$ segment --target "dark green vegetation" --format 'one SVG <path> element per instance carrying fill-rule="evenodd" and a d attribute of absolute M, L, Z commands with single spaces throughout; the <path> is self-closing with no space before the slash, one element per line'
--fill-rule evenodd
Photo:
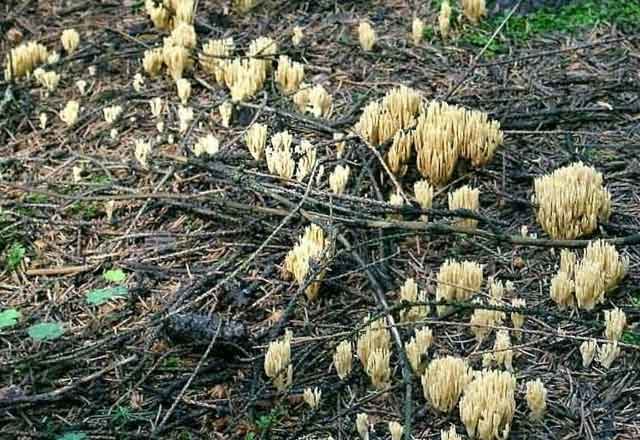
<path fill-rule="evenodd" d="M 573 34 L 577 32 L 601 25 L 614 25 L 630 31 L 640 26 L 640 1 L 594 0 L 584 0 L 555 10 L 541 9 L 535 12 L 521 16 L 514 14 L 508 21 L 499 34 L 490 44 L 487 51 L 489 55 L 503 52 L 512 44 L 525 44 L 535 37 L 550 33 L 566 33 Z M 507 14 L 505 11 L 481 23 L 479 27 L 466 29 L 461 36 L 461 41 L 475 46 L 484 47 L 490 39 L 492 34 L 504 20 Z"/>

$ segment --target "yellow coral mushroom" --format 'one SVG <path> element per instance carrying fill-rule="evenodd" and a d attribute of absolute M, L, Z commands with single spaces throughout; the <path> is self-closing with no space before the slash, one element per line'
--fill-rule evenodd
<path fill-rule="evenodd" d="M 534 182 L 535 194 L 532 199 L 533 203 L 537 205 L 536 218 L 544 230 L 554 239 L 573 239 L 590 234 L 596 229 L 599 221 L 605 221 L 609 218 L 611 207 L 611 196 L 604 186 L 602 174 L 598 172 L 593 168 L 579 162 L 556 170 L 551 174 L 536 178 Z"/>
<path fill-rule="evenodd" d="M 437 359 L 430 362 L 421 380 L 424 396 L 435 409 L 442 412 L 451 412 L 457 404 L 460 397 L 467 384 L 472 380 L 472 370 L 463 359 L 449 356 Z"/>

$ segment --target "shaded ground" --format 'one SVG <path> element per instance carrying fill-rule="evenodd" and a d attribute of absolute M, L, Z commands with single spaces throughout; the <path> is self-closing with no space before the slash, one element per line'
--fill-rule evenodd
<path fill-rule="evenodd" d="M 604 22 L 571 35 L 550 32 L 523 42 L 496 37 L 499 47 L 486 58 L 463 35 L 487 36 L 467 25 L 457 30 L 462 38 L 444 43 L 434 36 L 416 48 L 408 39 L 410 10 L 404 2 L 351 2 L 338 8 L 334 2 L 265 2 L 249 14 L 224 16 L 216 2 L 200 2 L 196 24 L 199 40 L 232 35 L 241 49 L 261 35 L 277 38 L 282 52 L 305 63 L 306 81 L 323 84 L 334 98 L 334 115 L 326 121 L 299 114 L 270 82 L 260 96 L 238 108 L 232 128 L 223 128 L 216 110 L 229 94 L 196 69 L 190 103 L 198 117 L 185 137 L 177 136 L 175 84 L 165 79 L 147 81 L 141 93 L 131 86 L 145 48 L 161 45 L 162 37 L 134 1 L 124 8 L 116 2 L 73 3 L 54 1 L 3 5 L 4 31 L 15 26 L 28 38 L 59 48 L 60 31 L 73 26 L 83 35 L 80 53 L 59 63 L 63 85 L 48 99 L 28 83 L 2 84 L 1 193 L 0 243 L 6 261 L 0 276 L 0 309 L 15 308 L 23 315 L 17 326 L 0 331 L 0 431 L 2 438 L 56 438 L 68 432 L 83 432 L 91 438 L 210 438 L 230 439 L 326 437 L 355 438 L 354 415 L 366 411 L 376 423 L 377 438 L 386 438 L 388 420 L 410 421 L 415 438 L 434 439 L 453 422 L 464 433 L 457 411 L 448 417 L 435 413 L 424 401 L 419 380 L 404 384 L 397 352 L 393 357 L 393 384 L 386 393 L 375 393 L 357 361 L 350 380 L 340 383 L 331 365 L 334 347 L 345 338 L 353 340 L 366 313 L 383 314 L 376 291 L 394 305 L 399 287 L 409 275 L 433 293 L 435 273 L 446 258 L 469 259 L 485 264 L 485 274 L 512 281 L 527 304 L 526 330 L 517 348 L 518 408 L 510 439 L 636 439 L 640 437 L 638 319 L 640 253 L 637 245 L 618 247 L 630 260 L 629 275 L 603 306 L 592 312 L 560 312 L 548 297 L 548 283 L 557 268 L 559 250 L 537 226 L 530 201 L 534 177 L 581 159 L 604 173 L 613 198 L 614 215 L 593 237 L 626 238 L 640 230 L 639 41 L 634 31 Z M 400 83 L 419 89 L 424 95 L 488 112 L 505 130 L 506 142 L 488 168 L 462 173 L 436 195 L 430 228 L 417 227 L 418 209 L 406 207 L 399 216 L 385 201 L 393 187 L 374 154 L 360 140 L 349 140 L 347 158 L 338 161 L 332 141 L 334 133 L 346 133 L 358 119 L 362 106 Z M 240 138 L 252 120 L 268 123 L 271 133 L 285 129 L 320 146 L 319 158 L 327 168 L 346 161 L 353 169 L 347 197 L 330 196 L 326 178 L 311 187 L 269 176 L 265 164 L 253 161 Z M 332 237 L 340 238 L 318 301 L 309 304 L 296 284 L 281 278 L 281 261 L 310 220 L 320 223 Z M 625 336 L 622 353 L 611 369 L 581 367 L 579 344 L 587 337 L 602 337 L 602 311 L 615 305 L 625 310 L 632 326 Z M 424 322 L 434 330 L 434 343 L 428 357 L 450 354 L 467 357 L 476 369 L 493 338 L 478 347 L 468 328 L 470 309 L 462 307 L 445 321 L 432 316 Z M 286 328 L 293 330 L 294 385 L 285 397 L 277 393 L 263 374 L 266 345 Z M 446 192 L 465 183 L 481 189 L 481 231 L 468 235 L 451 231 Z M 165 125 L 178 141 L 157 145 L 147 171 L 133 158 L 134 140 L 157 135 L 147 102 L 158 95 L 171 102 Z M 540 378 L 548 388 L 548 412 L 542 424 L 531 424 L 523 395 L 525 381 Z M 370 17 L 381 39 L 373 54 L 361 51 L 353 32 L 360 18 Z M 28 326 L 43 321 L 64 322 L 66 334 L 52 342 L 35 342 L 27 335 Z M 221 139 L 221 153 L 210 159 L 194 158 L 189 147 L 209 130 Z M 127 298 L 95 306 L 86 303 L 86 293 L 115 284 L 127 286 Z M 101 109 L 117 102 L 125 107 L 118 140 L 111 139 Z M 81 119 L 72 129 L 64 127 L 56 114 L 70 98 L 82 100 Z M 310 412 L 301 400 L 302 390 L 311 385 L 323 389 L 322 405 Z M 290 45 L 293 24 L 306 26 L 302 47 Z M 524 245 L 517 238 L 523 224 L 540 239 Z M 125 281 L 107 281 L 102 273 L 119 268 L 127 275 Z M 401 181 L 408 194 L 418 175 L 413 168 Z M 89 93 L 81 98 L 74 82 L 81 77 L 89 82 Z M 426 6 L 418 12 L 433 24 L 435 8 Z M 8 258 L 16 243 L 25 250 L 24 258 Z M 49 128 L 39 129 L 39 113 L 49 114 Z M 113 218 L 108 221 L 106 203 L 115 199 Z M 75 182 L 72 169 L 82 167 L 81 179 Z M 400 328 L 404 341 L 413 329 Z M 208 322 L 194 315 L 215 316 Z"/>

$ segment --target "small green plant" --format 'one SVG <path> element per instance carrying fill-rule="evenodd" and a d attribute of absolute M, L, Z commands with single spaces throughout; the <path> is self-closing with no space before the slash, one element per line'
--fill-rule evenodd
<path fill-rule="evenodd" d="M 105 185 L 111 183 L 111 178 L 107 175 L 101 174 L 97 174 L 90 177 L 89 180 L 92 183 L 100 185 Z"/>
<path fill-rule="evenodd" d="M 100 209 L 98 204 L 94 202 L 76 202 L 68 208 L 72 215 L 78 215 L 84 220 L 89 221 L 99 217 L 100 215 Z"/>
<path fill-rule="evenodd" d="M 31 194 L 25 198 L 26 203 L 35 204 L 44 204 L 48 202 L 49 202 L 49 198 L 46 194 L 34 193 L 32 194 Z"/>
<path fill-rule="evenodd" d="M 9 270 L 15 270 L 20 264 L 24 258 L 26 251 L 25 247 L 19 242 L 14 242 L 7 251 L 6 256 L 6 265 Z"/>
<path fill-rule="evenodd" d="M 113 299 L 126 298 L 128 294 L 128 289 L 124 286 L 116 286 L 102 289 L 96 289 L 91 291 L 86 294 L 86 302 L 90 305 L 98 306 L 103 304 Z"/>
<path fill-rule="evenodd" d="M 639 333 L 632 331 L 625 331 L 622 337 L 622 341 L 628 344 L 640 346 L 640 333 Z"/>
<path fill-rule="evenodd" d="M 164 361 L 163 363 L 163 367 L 167 369 L 173 369 L 180 368 L 183 364 L 181 359 L 177 356 L 168 356 Z"/>
<path fill-rule="evenodd" d="M 17 324 L 18 320 L 21 318 L 21 314 L 18 310 L 11 308 L 0 312 L 0 330 L 6 328 L 11 327 Z"/>
<path fill-rule="evenodd" d="M 104 279 L 109 282 L 116 283 L 120 283 L 126 280 L 126 274 L 120 269 L 110 269 L 112 270 L 105 271 L 103 275 Z"/>
<path fill-rule="evenodd" d="M 43 322 L 41 323 L 35 324 L 29 327 L 27 330 L 28 335 L 35 341 L 51 341 L 56 339 L 63 335 L 64 331 L 64 328 L 62 324 L 58 322 Z"/>
<path fill-rule="evenodd" d="M 281 408 L 277 407 L 272 409 L 270 413 L 259 416 L 255 423 L 257 430 L 261 433 L 265 433 L 269 431 L 272 427 L 276 425 L 284 413 Z"/>
<path fill-rule="evenodd" d="M 112 422 L 117 426 L 122 426 L 134 420 L 134 415 L 130 407 L 126 406 L 117 405 L 112 415 Z"/>

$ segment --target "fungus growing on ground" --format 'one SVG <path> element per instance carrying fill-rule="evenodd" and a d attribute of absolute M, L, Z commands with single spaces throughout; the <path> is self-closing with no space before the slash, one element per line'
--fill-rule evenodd
<path fill-rule="evenodd" d="M 278 65 L 275 76 L 276 81 L 285 94 L 290 94 L 297 91 L 304 77 L 304 66 L 298 62 L 292 62 L 286 55 L 281 55 L 279 58 Z"/>
<path fill-rule="evenodd" d="M 188 107 L 180 106 L 178 110 L 179 132 L 182 134 L 186 132 L 194 118 L 194 113 L 192 108 Z"/>
<path fill-rule="evenodd" d="M 593 360 L 596 353 L 597 348 L 597 344 L 595 339 L 591 339 L 583 342 L 580 346 L 580 350 L 582 358 L 582 362 L 584 369 L 590 366 Z"/>
<path fill-rule="evenodd" d="M 595 231 L 599 222 L 607 221 L 610 215 L 611 207 L 611 196 L 603 184 L 602 174 L 593 168 L 579 162 L 556 170 L 548 175 L 537 177 L 534 181 L 534 195 L 531 200 L 537 206 L 536 218 L 542 229 L 554 239 L 573 239 L 590 234 Z"/>
<path fill-rule="evenodd" d="M 331 191 L 335 194 L 343 194 L 346 188 L 349 179 L 350 169 L 348 165 L 347 166 L 337 165 L 334 170 L 329 177 L 329 184 Z"/>
<path fill-rule="evenodd" d="M 369 354 L 365 371 L 370 378 L 374 387 L 379 390 L 383 389 L 389 386 L 389 381 L 391 373 L 390 364 L 390 351 L 386 348 L 378 348 Z"/>
<path fill-rule="evenodd" d="M 503 365 L 507 370 L 512 371 L 513 367 L 512 365 L 514 354 L 511 348 L 511 343 L 509 334 L 508 330 L 499 330 L 496 334 L 495 342 L 493 348 L 493 360 L 499 365 Z"/>
<path fill-rule="evenodd" d="M 467 110 L 463 108 L 436 101 L 432 101 L 423 111 L 416 124 L 414 144 L 417 154 L 417 166 L 423 177 L 428 178 L 432 184 L 440 186 L 449 181 L 459 157 L 469 160 L 474 167 L 482 167 L 491 160 L 497 147 L 503 143 L 503 135 L 498 121 L 490 121 L 485 113 L 474 110 Z"/>
<path fill-rule="evenodd" d="M 40 85 L 47 89 L 48 93 L 54 92 L 59 83 L 60 79 L 60 75 L 53 71 L 46 71 L 41 68 L 37 68 L 34 72 L 34 76 L 36 80 L 40 83 Z"/>
<path fill-rule="evenodd" d="M 179 78 L 176 82 L 177 92 L 182 105 L 186 106 L 190 97 L 191 93 L 191 83 L 187 79 L 183 78 Z"/>
<path fill-rule="evenodd" d="M 541 420 L 545 412 L 547 406 L 546 401 L 547 391 L 543 383 L 539 378 L 534 381 L 530 381 L 526 383 L 526 398 L 527 404 L 531 412 L 530 418 L 535 421 Z"/>
<path fill-rule="evenodd" d="M 304 389 L 303 395 L 303 399 L 311 409 L 316 409 L 319 405 L 321 399 L 322 393 L 320 389 L 316 387 L 316 388 L 312 389 L 308 387 Z"/>
<path fill-rule="evenodd" d="M 550 297 L 562 308 L 576 304 L 580 309 L 591 310 L 598 304 L 602 303 L 607 292 L 613 290 L 625 276 L 628 265 L 628 259 L 620 256 L 615 247 L 601 240 L 596 240 L 588 245 L 581 260 L 576 261 L 576 255 L 569 251 L 562 251 L 559 272 L 551 279 Z"/>
<path fill-rule="evenodd" d="M 350 375 L 352 368 L 352 345 L 348 340 L 344 340 L 336 347 L 336 351 L 333 357 L 334 364 L 338 377 L 342 380 L 346 379 Z"/>
<path fill-rule="evenodd" d="M 292 383 L 293 371 L 293 367 L 291 363 L 291 346 L 292 334 L 290 330 L 286 330 L 283 338 L 279 340 L 270 342 L 264 361 L 264 370 L 266 374 L 271 380 L 276 389 L 281 392 L 285 391 Z"/>
<path fill-rule="evenodd" d="M 172 26 L 173 20 L 170 11 L 162 4 L 156 4 L 154 0 L 145 0 L 145 7 L 146 11 L 149 15 L 151 20 L 156 28 L 160 30 L 170 30 Z"/>
<path fill-rule="evenodd" d="M 390 352 L 390 335 L 389 331 L 386 327 L 386 319 L 378 319 L 369 323 L 357 339 L 356 348 L 357 355 L 364 369 L 366 370 L 369 364 L 369 359 L 375 351 L 385 351 Z M 371 317 L 367 316 L 365 322 L 369 321 Z"/>
<path fill-rule="evenodd" d="M 271 72 L 273 62 L 272 58 L 278 53 L 278 45 L 276 41 L 268 37 L 259 37 L 250 43 L 249 49 L 246 56 L 250 58 L 250 64 L 252 64 L 257 72 L 264 78 Z"/>
<path fill-rule="evenodd" d="M 247 131 L 245 135 L 245 142 L 252 156 L 256 161 L 260 161 L 262 158 L 266 144 L 267 134 L 267 126 L 263 124 L 258 123 L 254 123 Z"/>
<path fill-rule="evenodd" d="M 10 80 L 14 78 L 20 78 L 31 74 L 36 67 L 47 62 L 48 56 L 47 48 L 43 45 L 36 42 L 26 42 L 12 49 L 6 56 L 6 62 L 4 74 L 6 81 Z"/>
<path fill-rule="evenodd" d="M 368 51 L 372 50 L 376 42 L 376 36 L 375 32 L 373 28 L 369 23 L 365 21 L 360 21 L 358 28 L 358 36 L 360 45 L 363 50 Z"/>
<path fill-rule="evenodd" d="M 292 43 L 296 47 L 300 45 L 304 37 L 304 33 L 302 28 L 300 26 L 296 26 L 293 28 Z"/>
<path fill-rule="evenodd" d="M 618 345 L 618 341 L 613 341 L 601 345 L 597 350 L 597 355 L 596 360 L 606 369 L 610 368 L 613 363 L 620 353 L 620 349 Z"/>
<path fill-rule="evenodd" d="M 403 426 L 399 423 L 395 421 L 392 421 L 388 423 L 388 428 L 391 436 L 391 440 L 401 440 L 404 432 L 404 430 Z"/>
<path fill-rule="evenodd" d="M 169 37 L 164 40 L 164 46 L 179 46 L 183 47 L 187 49 L 195 49 L 197 42 L 197 36 L 195 29 L 193 25 L 182 22 L 179 22 L 172 31 Z"/>
<path fill-rule="evenodd" d="M 629 258 L 620 256 L 614 245 L 609 244 L 602 240 L 597 240 L 589 243 L 584 253 L 583 261 L 589 261 L 597 264 L 600 268 L 599 272 L 604 276 L 605 284 L 605 289 L 609 291 L 615 288 L 620 282 L 626 274 L 629 263 Z"/>
<path fill-rule="evenodd" d="M 200 65 L 201 65 L 204 71 L 214 76 L 216 82 L 220 85 L 224 85 L 224 74 L 226 67 L 229 63 L 229 59 L 235 47 L 233 38 L 231 37 L 224 39 L 215 39 L 209 40 L 203 45 L 202 52 L 200 52 L 198 56 Z"/>
<path fill-rule="evenodd" d="M 423 39 L 425 26 L 423 21 L 419 17 L 415 17 L 412 22 L 412 37 L 414 45 L 419 45 Z"/>
<path fill-rule="evenodd" d="M 368 415 L 365 413 L 359 413 L 356 418 L 356 428 L 361 440 L 369 440 L 369 424 Z"/>
<path fill-rule="evenodd" d="M 427 180 L 421 180 L 414 183 L 414 194 L 417 201 L 421 209 L 428 210 L 432 208 L 434 191 L 433 186 L 431 186 Z M 420 217 L 420 221 L 427 222 L 428 220 L 428 215 L 423 213 Z"/>
<path fill-rule="evenodd" d="M 219 141 L 216 137 L 211 134 L 207 134 L 207 135 L 199 138 L 197 143 L 193 147 L 194 156 L 198 157 L 204 154 L 211 156 L 217 154 L 219 150 Z"/>
<path fill-rule="evenodd" d="M 67 29 L 62 32 L 61 39 L 62 45 L 66 52 L 70 55 L 74 53 L 77 49 L 79 45 L 80 41 L 80 37 L 78 32 L 74 29 Z"/>
<path fill-rule="evenodd" d="M 139 163 L 143 169 L 147 169 L 148 163 L 148 158 L 151 153 L 151 144 L 143 139 L 137 139 L 135 142 L 135 146 L 134 155 L 136 159 Z"/>
<path fill-rule="evenodd" d="M 484 370 L 476 375 L 475 379 L 468 384 L 460 400 L 460 416 L 470 438 L 478 438 L 482 440 L 498 440 L 508 438 L 516 406 L 515 398 L 516 378 L 509 372 L 505 372 Z"/>
<path fill-rule="evenodd" d="M 162 98 L 158 97 L 154 98 L 149 101 L 150 108 L 152 115 L 154 118 L 158 118 L 161 116 L 164 106 Z"/>
<path fill-rule="evenodd" d="M 477 263 L 468 261 L 459 262 L 450 259 L 445 261 L 441 266 L 437 278 L 436 301 L 467 301 L 471 296 L 479 291 L 483 280 L 483 271 L 482 266 Z M 438 316 L 442 317 L 453 309 L 451 306 L 443 305 L 436 306 Z"/>
<path fill-rule="evenodd" d="M 438 20 L 439 31 L 441 36 L 443 39 L 448 37 L 450 29 L 450 23 L 451 19 L 452 9 L 448 0 L 444 0 L 441 4 Z"/>
<path fill-rule="evenodd" d="M 308 90 L 307 101 L 307 111 L 314 115 L 317 118 L 326 117 L 330 116 L 332 109 L 332 98 L 322 85 L 317 85 Z"/>
<path fill-rule="evenodd" d="M 233 113 L 233 105 L 230 101 L 226 101 L 217 108 L 221 117 L 221 122 L 224 127 L 229 128 L 231 124 L 231 121 Z"/>
<path fill-rule="evenodd" d="M 560 271 L 552 278 L 550 286 L 550 297 L 559 307 L 562 310 L 567 307 L 571 307 L 575 304 L 573 294 L 575 290 L 575 285 L 573 281 L 566 272 Z"/>
<path fill-rule="evenodd" d="M 447 413 L 452 411 L 456 405 L 464 389 L 472 379 L 473 372 L 464 359 L 448 356 L 447 357 L 436 359 L 430 362 L 421 378 L 424 397 L 436 410 Z"/>
<path fill-rule="evenodd" d="M 454 425 L 451 425 L 449 431 L 441 430 L 441 440 L 463 440 L 461 436 L 458 434 Z"/>
<path fill-rule="evenodd" d="M 432 344 L 433 337 L 431 329 L 425 327 L 417 331 L 416 329 L 415 336 L 411 337 L 410 341 L 404 344 L 406 353 L 413 370 L 420 375 L 423 373 L 422 359 L 422 355 L 424 355 Z"/>
<path fill-rule="evenodd" d="M 144 57 L 142 62 L 145 72 L 152 78 L 158 76 L 161 72 L 164 61 L 163 50 L 161 49 L 152 49 L 144 51 Z"/>
<path fill-rule="evenodd" d="M 496 310 L 485 309 L 481 307 L 476 307 L 470 319 L 470 328 L 475 337 L 477 342 L 481 342 L 491 333 L 493 329 L 492 327 L 498 326 L 502 324 L 506 313 Z M 493 298 L 488 305 L 495 306 L 499 304 Z M 476 300 L 477 304 L 482 304 L 482 300 Z"/>
<path fill-rule="evenodd" d="M 143 76 L 139 73 L 136 73 L 132 82 L 132 86 L 135 92 L 140 93 L 141 93 L 144 86 L 145 81 Z"/>
<path fill-rule="evenodd" d="M 579 308 L 586 310 L 593 310 L 594 307 L 604 301 L 606 285 L 601 273 L 601 266 L 595 262 L 583 259 L 576 265 L 575 274 L 575 291 L 576 303 Z"/>
<path fill-rule="evenodd" d="M 480 207 L 479 198 L 479 189 L 473 189 L 466 185 L 451 193 L 448 194 L 449 210 L 464 209 L 474 212 L 478 212 Z M 478 221 L 470 218 L 458 219 L 455 224 L 460 228 L 471 231 L 477 228 Z"/>
<path fill-rule="evenodd" d="M 407 164 L 411 156 L 413 143 L 413 137 L 411 132 L 405 132 L 399 131 L 394 135 L 392 144 L 387 153 L 386 158 L 386 162 L 390 170 L 393 174 L 401 177 L 406 173 L 408 168 Z"/>
<path fill-rule="evenodd" d="M 43 112 L 42 114 L 41 112 L 39 116 L 40 126 L 42 130 L 46 129 L 48 118 L 47 114 Z"/>
<path fill-rule="evenodd" d="M 275 174 L 283 178 L 290 179 L 292 178 L 295 170 L 295 162 L 292 157 L 291 146 L 293 138 L 286 129 L 285 131 L 274 134 L 271 140 L 272 146 L 266 148 L 266 154 L 267 166 L 270 173 Z"/>
<path fill-rule="evenodd" d="M 486 4 L 485 0 L 461 0 L 461 4 L 464 16 L 473 24 L 478 24 L 482 18 L 486 15 Z"/>
<path fill-rule="evenodd" d="M 296 148 L 296 152 L 299 156 L 299 158 L 296 169 L 296 179 L 301 182 L 309 175 L 315 166 L 317 154 L 316 147 L 312 145 L 309 141 L 303 140 Z"/>
<path fill-rule="evenodd" d="M 525 320 L 525 316 L 521 313 L 513 311 L 510 315 L 513 326 L 516 331 L 514 335 L 518 335 L 521 333 L 517 331 L 522 329 Z M 514 308 L 522 308 L 526 307 L 526 303 L 525 299 L 521 298 L 513 298 L 510 305 Z"/>
<path fill-rule="evenodd" d="M 400 289 L 399 298 L 400 301 L 405 301 L 410 303 L 421 302 L 427 302 L 426 293 L 423 291 L 419 291 L 418 287 L 413 278 L 408 278 Z M 400 311 L 400 318 L 401 322 L 414 322 L 424 318 L 428 315 L 430 309 L 428 304 L 417 305 Z"/>
<path fill-rule="evenodd" d="M 153 0 L 145 0 L 145 8 L 151 19 L 155 27 L 160 30 L 168 31 L 174 29 L 175 26 L 181 23 L 192 24 L 195 11 L 195 4 L 194 0 L 165 0 L 157 2 Z"/>
<path fill-rule="evenodd" d="M 401 85 L 400 87 L 392 89 L 379 101 L 372 101 L 364 108 L 360 118 L 354 127 L 354 131 L 360 135 L 365 141 L 372 145 L 379 145 L 384 143 L 393 138 L 399 130 L 407 129 L 415 124 L 415 117 L 419 111 L 422 98 L 420 93 L 413 89 Z"/>
<path fill-rule="evenodd" d="M 573 278 L 575 269 L 575 265 L 577 260 L 576 254 L 571 251 L 566 249 L 562 249 L 560 255 L 560 271 L 566 273 L 568 277 Z"/>
<path fill-rule="evenodd" d="M 225 64 L 224 79 L 225 85 L 229 88 L 233 102 L 240 102 L 255 95 L 264 85 L 265 77 L 264 69 L 261 65 L 249 62 L 249 60 L 236 58 L 232 62 Z"/>
<path fill-rule="evenodd" d="M 105 107 L 103 110 L 103 115 L 106 122 L 111 125 L 114 124 L 123 111 L 122 107 L 118 105 L 114 105 L 114 106 Z"/>
<path fill-rule="evenodd" d="M 81 80 L 76 81 L 76 86 L 78 89 L 81 95 L 85 95 L 87 91 L 87 81 L 81 79 Z"/>
<path fill-rule="evenodd" d="M 617 341 L 621 338 L 627 323 L 626 315 L 623 311 L 618 308 L 614 308 L 613 310 L 608 310 L 604 312 L 605 320 L 605 326 L 606 324 L 605 333 L 606 337 L 611 341 Z"/>
<path fill-rule="evenodd" d="M 286 273 L 291 274 L 299 285 L 303 285 L 310 271 L 312 263 L 319 263 L 322 256 L 328 245 L 323 229 L 316 225 L 312 224 L 306 228 L 304 233 L 295 246 L 289 252 L 285 258 L 284 265 L 284 269 Z M 311 301 L 316 299 L 319 293 L 321 281 L 324 276 L 324 270 L 316 275 L 316 280 L 312 282 L 306 287 L 305 292 L 307 298 Z"/>
<path fill-rule="evenodd" d="M 187 48 L 177 45 L 165 45 L 162 49 L 162 58 L 163 62 L 166 66 L 170 76 L 175 81 L 183 77 L 184 72 L 190 69 L 192 65 L 192 62 L 189 51 Z"/>
<path fill-rule="evenodd" d="M 339 159 L 343 157 L 346 151 L 346 142 L 347 141 L 341 140 L 345 138 L 343 133 L 334 133 L 332 138 L 336 141 L 340 141 L 335 143 L 336 153 L 337 158 Z"/>
<path fill-rule="evenodd" d="M 73 100 L 69 100 L 63 109 L 60 113 L 60 119 L 69 127 L 73 126 L 77 121 L 80 108 L 78 101 Z"/>

